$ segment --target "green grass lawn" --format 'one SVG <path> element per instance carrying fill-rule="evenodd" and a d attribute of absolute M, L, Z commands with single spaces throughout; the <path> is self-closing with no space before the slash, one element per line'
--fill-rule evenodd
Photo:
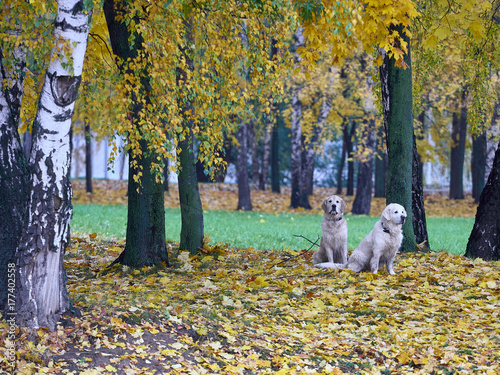
<path fill-rule="evenodd" d="M 205 234 L 209 234 L 213 242 L 230 243 L 232 247 L 240 248 L 273 249 L 277 250 L 288 249 L 299 250 L 309 248 L 310 244 L 304 239 L 295 237 L 295 235 L 301 235 L 315 241 L 321 234 L 321 215 L 275 214 L 252 212 L 226 211 L 204 211 L 204 218 Z M 73 234 L 90 233 L 97 233 L 100 238 L 125 238 L 126 231 L 127 209 L 126 205 L 78 205 L 74 205 L 74 214 L 71 226 Z M 444 250 L 453 254 L 463 254 L 474 222 L 474 218 L 438 218 L 432 217 L 427 219 L 427 226 L 431 245 L 433 250 Z M 347 215 L 348 225 L 348 248 L 353 249 L 373 227 L 378 218 L 374 217 Z M 166 238 L 178 241 L 181 227 L 180 209 L 166 208 Z"/>

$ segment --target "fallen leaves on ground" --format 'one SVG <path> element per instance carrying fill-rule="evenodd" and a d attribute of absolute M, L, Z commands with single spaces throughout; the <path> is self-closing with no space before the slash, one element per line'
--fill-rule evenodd
<path fill-rule="evenodd" d="M 105 269 L 122 250 L 122 242 L 106 242 L 88 238 L 74 238 L 66 256 L 69 294 L 74 305 L 81 310 L 81 316 L 66 318 L 56 332 L 20 330 L 16 340 L 17 374 L 67 373 L 80 374 L 249 374 L 261 373 L 284 374 L 350 373 L 369 374 L 494 374 L 500 373 L 500 325 L 498 317 L 500 309 L 500 262 L 474 261 L 442 252 L 398 254 L 395 266 L 396 275 L 364 273 L 356 274 L 347 270 L 322 270 L 311 267 L 311 251 L 285 253 L 231 248 L 223 244 L 205 245 L 203 255 L 193 257 L 169 244 L 171 267 L 146 267 L 140 270 L 118 265 Z M 0 354 L 5 349 L 5 329 L 1 329 Z M 0 372 L 8 370 L 7 364 L 0 358 Z"/>
<path fill-rule="evenodd" d="M 314 188 L 314 194 L 309 198 L 313 210 L 295 209 L 290 209 L 290 187 L 282 187 L 280 194 L 269 191 L 251 190 L 251 198 L 254 211 L 273 213 L 285 213 L 283 212 L 321 214 L 321 203 L 326 196 L 335 194 L 335 188 Z M 118 204 L 127 204 L 126 193 L 127 181 L 93 180 L 94 194 L 85 193 L 85 180 L 73 180 L 73 186 L 74 192 L 73 203 Z M 424 203 L 427 216 L 474 217 L 476 213 L 477 207 L 470 195 L 462 200 L 451 200 L 441 194 L 435 193 L 424 195 Z M 225 210 L 232 211 L 236 209 L 238 200 L 237 184 L 211 183 L 199 184 L 203 208 L 210 210 Z M 169 183 L 170 191 L 165 193 L 165 207 L 180 208 L 177 184 Z M 386 198 L 372 198 L 371 207 L 371 216 L 379 216 L 382 212 L 386 205 Z M 347 205 L 348 214 L 351 210 L 354 197 L 342 195 Z"/>

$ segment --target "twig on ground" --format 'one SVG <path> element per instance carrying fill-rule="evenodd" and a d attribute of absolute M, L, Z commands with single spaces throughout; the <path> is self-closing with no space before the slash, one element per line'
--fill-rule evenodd
<path fill-rule="evenodd" d="M 298 255 L 293 256 L 289 256 L 288 258 L 269 267 L 268 269 L 270 269 L 281 264 L 293 259 L 297 258 L 308 253 L 312 248 L 314 246 L 320 246 L 316 243 L 320 240 L 319 236 L 318 239 L 314 242 L 305 237 L 301 235 L 293 235 L 296 237 L 300 237 L 305 239 L 311 243 L 312 244 L 309 248 L 309 249 L 301 251 Z"/>

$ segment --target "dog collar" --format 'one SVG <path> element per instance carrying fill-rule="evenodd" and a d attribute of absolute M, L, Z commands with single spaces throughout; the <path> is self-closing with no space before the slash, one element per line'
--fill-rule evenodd
<path fill-rule="evenodd" d="M 381 225 L 383 229 L 383 232 L 388 233 L 390 234 L 390 230 L 384 227 L 383 223 L 381 221 Z"/>

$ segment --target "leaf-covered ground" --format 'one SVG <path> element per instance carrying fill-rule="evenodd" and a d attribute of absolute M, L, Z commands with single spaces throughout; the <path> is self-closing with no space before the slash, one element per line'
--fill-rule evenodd
<path fill-rule="evenodd" d="M 16 342 L 17 368 L 13 370 L 1 359 L 0 371 L 21 374 L 57 373 L 62 374 L 310 374 L 318 373 L 405 374 L 498 374 L 500 370 L 500 326 L 498 315 L 500 308 L 500 262 L 473 261 L 444 253 L 399 254 L 395 265 L 396 275 L 364 273 L 355 274 L 350 271 L 321 270 L 310 267 L 312 252 L 304 251 L 291 254 L 232 248 L 218 244 L 205 246 L 205 253 L 200 257 L 191 258 L 185 253 L 178 254 L 174 243 L 170 247 L 171 267 L 146 268 L 139 270 L 118 266 L 105 270 L 122 250 L 123 243 L 89 238 L 73 238 L 66 260 L 69 294 L 82 316 L 64 318 L 56 333 L 41 329 L 34 332 L 20 331 Z M 5 347 L 6 324 L 1 322 L 0 357 Z"/>
<path fill-rule="evenodd" d="M 290 189 L 286 187 L 281 187 L 281 194 L 273 193 L 269 191 L 251 190 L 251 197 L 254 211 L 275 213 L 294 212 L 317 214 L 321 213 L 321 203 L 324 198 L 335 193 L 335 188 L 315 188 L 314 193 L 310 198 L 310 203 L 313 208 L 312 210 L 290 209 Z M 85 180 L 73 180 L 74 193 L 73 202 L 78 203 L 113 204 L 127 204 L 126 191 L 127 181 L 94 180 L 94 193 L 89 195 L 85 191 Z M 450 200 L 444 195 L 435 193 L 424 195 L 426 216 L 473 217 L 476 213 L 477 205 L 469 195 L 463 200 Z M 200 184 L 200 193 L 204 210 L 236 210 L 238 198 L 237 185 L 229 184 L 213 183 L 215 184 Z M 179 207 L 179 199 L 177 184 L 170 183 L 170 192 L 165 193 L 165 207 Z M 371 205 L 371 214 L 375 216 L 380 215 L 386 204 L 385 198 L 373 198 Z M 347 204 L 346 212 L 350 212 L 354 197 L 342 195 Z"/>

